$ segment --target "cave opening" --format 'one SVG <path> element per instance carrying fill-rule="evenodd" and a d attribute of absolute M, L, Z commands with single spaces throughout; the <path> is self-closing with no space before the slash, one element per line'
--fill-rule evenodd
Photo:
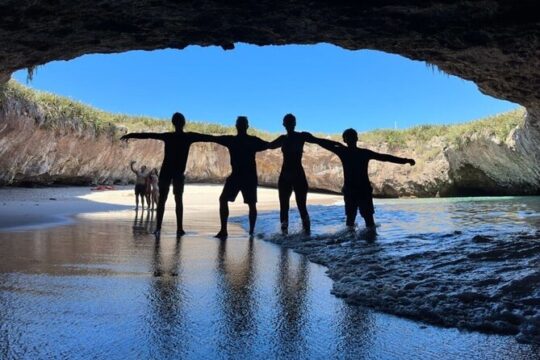
<path fill-rule="evenodd" d="M 362 146 L 385 152 L 413 153 L 420 161 L 414 172 L 389 173 L 385 167 L 373 167 L 373 174 L 382 173 L 375 186 L 377 197 L 395 197 L 397 193 L 412 196 L 455 196 L 475 194 L 538 194 L 538 164 L 535 159 L 533 132 L 526 132 L 525 110 L 512 103 L 483 95 L 474 83 L 448 74 L 427 63 L 408 59 L 402 56 L 373 50 L 352 51 L 328 44 L 310 45 L 260 46 L 238 43 L 232 51 L 215 46 L 207 47 L 192 46 L 182 50 L 132 51 L 123 53 L 86 55 L 69 61 L 56 61 L 35 69 L 31 79 L 23 69 L 12 77 L 37 89 L 53 92 L 34 99 L 41 108 L 34 116 L 52 127 L 65 122 L 68 128 L 93 127 L 97 133 L 116 134 L 139 128 L 160 126 L 156 119 L 167 120 L 174 111 L 181 111 L 194 123 L 190 129 L 211 132 L 233 132 L 232 125 L 237 115 L 247 115 L 252 126 L 269 139 L 282 131 L 281 120 L 284 114 L 292 112 L 297 116 L 300 129 L 340 139 L 340 132 L 351 126 L 359 131 Z M 320 154 L 313 152 L 310 164 L 314 189 L 340 191 L 341 173 L 331 171 L 336 159 L 328 159 L 328 164 L 318 165 L 316 159 Z M 64 183 L 70 179 L 89 179 L 90 183 L 118 183 L 126 180 L 128 173 L 116 171 L 72 176 L 31 176 Z M 272 185 L 277 181 L 272 156 L 261 162 L 264 184 Z M 221 169 L 214 172 L 201 169 L 194 172 L 191 180 L 216 182 L 223 175 Z M 14 172 L 5 182 L 22 183 L 30 180 Z M 153 165 L 159 155 L 148 159 Z M 71 100 L 84 103 L 73 107 Z M 112 161 L 111 168 L 119 167 Z"/>
<path fill-rule="evenodd" d="M 515 109 L 519 105 L 482 94 L 474 83 L 447 74 L 431 64 L 376 50 L 348 50 L 329 44 L 307 45 L 257 46 L 237 43 L 234 49 L 226 51 L 219 47 L 190 46 L 183 50 L 133 51 L 115 54 L 91 54 L 67 61 L 55 61 L 36 68 L 15 72 L 13 78 L 34 88 L 65 96 L 106 111 L 166 119 L 175 111 L 185 112 L 189 119 L 206 122 L 229 123 L 239 114 L 248 114 L 255 128 L 276 132 L 281 130 L 280 119 L 285 113 L 292 112 L 304 121 L 305 128 L 315 132 L 338 133 L 348 127 L 354 127 L 361 131 L 380 129 L 405 129 L 420 125 L 441 125 L 467 122 Z"/>

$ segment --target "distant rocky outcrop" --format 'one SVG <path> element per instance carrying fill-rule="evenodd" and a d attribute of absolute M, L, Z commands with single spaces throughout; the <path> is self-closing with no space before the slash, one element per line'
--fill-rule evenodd
<path fill-rule="evenodd" d="M 125 183 L 133 180 L 133 175 L 129 169 L 129 160 L 134 160 L 151 167 L 159 167 L 162 159 L 162 144 L 156 140 L 132 141 L 128 144 L 119 141 L 119 137 L 129 130 L 167 131 L 169 124 L 156 121 L 143 121 L 120 115 L 108 114 L 55 95 L 37 93 L 12 82 L 4 87 L 0 101 L 0 185 L 27 185 Z M 539 122 L 524 121 L 525 111 L 521 109 L 511 113 L 474 123 L 447 127 L 422 127 L 410 130 L 365 133 L 361 137 L 361 145 L 379 152 L 386 152 L 417 159 L 417 166 L 388 164 L 373 161 L 370 166 L 370 175 L 376 196 L 387 197 L 410 196 L 511 195 L 540 194 L 540 165 L 538 150 L 540 143 L 540 129 L 523 129 Z M 221 183 L 230 172 L 227 149 L 215 144 L 203 143 L 192 145 L 186 175 L 189 182 Z M 342 167 L 336 156 L 315 145 L 306 145 L 303 161 L 311 188 L 338 192 L 342 184 Z M 269 186 L 276 186 L 282 159 L 279 149 L 261 153 L 257 156 L 260 183 Z M 206 127 L 214 132 L 221 127 Z"/>

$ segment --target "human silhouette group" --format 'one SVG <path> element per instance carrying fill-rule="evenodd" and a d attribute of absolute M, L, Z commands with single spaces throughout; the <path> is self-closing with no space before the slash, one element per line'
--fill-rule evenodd
<path fill-rule="evenodd" d="M 176 203 L 177 237 L 185 235 L 183 224 L 183 195 L 186 165 L 191 144 L 198 142 L 213 142 L 228 148 L 232 170 L 224 185 L 219 201 L 219 208 L 221 227 L 216 237 L 224 240 L 228 237 L 227 227 L 229 212 L 228 202 L 234 202 L 240 191 L 249 209 L 249 234 L 254 235 L 257 213 L 257 192 L 258 182 L 256 160 L 256 153 L 270 149 L 282 148 L 283 161 L 278 183 L 281 230 L 285 235 L 288 231 L 288 219 L 290 198 L 294 192 L 304 232 L 309 234 L 311 230 L 310 220 L 307 208 L 308 183 L 302 164 L 303 146 L 307 142 L 316 144 L 336 154 L 342 162 L 344 177 L 343 191 L 347 226 L 350 230 L 354 229 L 357 212 L 363 217 L 367 229 L 375 232 L 374 211 L 372 189 L 368 175 L 368 164 L 370 160 L 415 165 L 415 160 L 375 152 L 367 149 L 357 147 L 358 135 L 354 129 L 348 129 L 343 132 L 343 140 L 346 146 L 338 142 L 315 137 L 310 132 L 296 132 L 296 117 L 292 114 L 285 115 L 282 122 L 287 132 L 270 142 L 248 134 L 249 123 L 247 117 L 239 115 L 236 121 L 237 134 L 217 136 L 184 131 L 186 121 L 184 116 L 177 112 L 172 115 L 173 132 L 157 133 L 150 132 L 125 134 L 121 139 L 126 141 L 130 139 L 152 139 L 164 141 L 164 155 L 161 171 L 154 169 L 149 173 L 144 165 L 139 170 L 135 170 L 133 161 L 130 166 L 137 177 L 135 191 L 137 208 L 140 197 L 143 205 L 145 195 L 149 207 L 151 199 L 157 200 L 156 227 L 154 234 L 159 240 L 161 232 L 164 211 L 171 183 Z"/>

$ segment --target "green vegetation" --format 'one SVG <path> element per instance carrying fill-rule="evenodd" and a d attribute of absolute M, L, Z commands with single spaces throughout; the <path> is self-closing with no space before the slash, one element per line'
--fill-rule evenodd
<path fill-rule="evenodd" d="M 39 121 L 40 126 L 52 129 L 60 129 L 68 127 L 92 129 L 97 133 L 121 134 L 127 131 L 168 131 L 172 128 L 168 119 L 159 119 L 141 116 L 130 116 L 105 112 L 65 97 L 45 92 L 33 90 L 14 81 L 10 81 L 0 89 L 0 107 L 3 107 L 6 100 L 21 104 L 23 109 L 34 109 L 45 118 Z M 460 144 L 475 134 L 497 138 L 504 141 L 511 130 L 523 123 L 525 111 L 522 107 L 515 110 L 475 121 L 454 125 L 422 125 L 403 130 L 376 130 L 360 134 L 360 141 L 367 144 L 387 143 L 390 148 L 401 148 L 412 142 L 416 144 L 427 142 L 435 137 L 439 137 L 453 144 Z M 212 134 L 234 134 L 234 127 L 204 122 L 189 122 L 186 130 Z M 252 129 L 251 133 L 266 139 L 274 139 L 276 134 Z M 333 135 L 332 138 L 340 140 L 340 135 Z"/>
<path fill-rule="evenodd" d="M 376 130 L 359 134 L 360 141 L 367 143 L 387 143 L 390 147 L 397 148 L 405 145 L 409 142 L 423 143 L 427 142 L 435 137 L 439 137 L 446 140 L 449 144 L 461 144 L 475 134 L 491 137 L 504 141 L 512 130 L 518 126 L 523 124 L 525 116 L 525 108 L 518 108 L 518 109 L 500 114 L 481 119 L 459 124 L 447 125 L 421 125 L 403 130 Z"/>
<path fill-rule="evenodd" d="M 9 99 L 26 103 L 28 108 L 34 108 L 36 104 L 44 118 L 41 126 L 52 129 L 59 129 L 65 127 L 67 123 L 72 126 L 76 124 L 83 128 L 92 129 L 97 133 L 121 133 L 135 131 L 169 131 L 173 129 L 169 119 L 161 119 L 143 116 L 133 116 L 111 113 L 103 111 L 66 97 L 46 92 L 31 89 L 15 81 L 11 80 L 0 89 L 0 104 Z M 234 127 L 205 122 L 191 121 L 186 125 L 186 130 L 210 134 L 234 134 Z M 274 134 L 253 129 L 249 132 L 266 139 L 275 138 Z"/>

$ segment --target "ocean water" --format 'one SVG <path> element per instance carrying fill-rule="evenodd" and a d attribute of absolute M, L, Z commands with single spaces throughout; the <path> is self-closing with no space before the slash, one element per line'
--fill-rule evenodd
<path fill-rule="evenodd" d="M 482 198 L 376 200 L 377 236 L 365 232 L 362 219 L 358 218 L 358 231 L 352 234 L 344 229 L 344 211 L 342 205 L 309 207 L 313 228 L 313 236 L 305 236 L 300 233 L 298 216 L 293 209 L 291 222 L 297 225 L 287 237 L 279 234 L 279 214 L 275 212 L 260 214 L 257 229 L 260 238 L 288 247 L 308 256 L 310 260 L 328 267 L 328 275 L 334 280 L 332 293 L 351 303 L 436 325 L 492 333 L 514 335 L 519 342 L 540 344 L 540 197 L 494 197 Z M 235 219 L 246 226 L 247 218 Z"/>
<path fill-rule="evenodd" d="M 149 232 L 153 229 L 153 213 L 137 214 L 129 210 L 79 216 L 72 224 L 17 232 L 0 232 L 0 359 L 365 359 L 538 359 L 538 345 L 518 343 L 513 336 L 491 335 L 429 325 L 350 304 L 330 294 L 334 283 L 326 274 L 326 268 L 291 250 L 260 239 L 250 239 L 238 224 L 230 227 L 231 237 L 225 242 L 212 238 L 216 224 L 203 218 L 185 224 L 189 234 L 177 242 L 175 235 L 174 211 L 167 212 L 161 241 L 157 243 Z"/>

